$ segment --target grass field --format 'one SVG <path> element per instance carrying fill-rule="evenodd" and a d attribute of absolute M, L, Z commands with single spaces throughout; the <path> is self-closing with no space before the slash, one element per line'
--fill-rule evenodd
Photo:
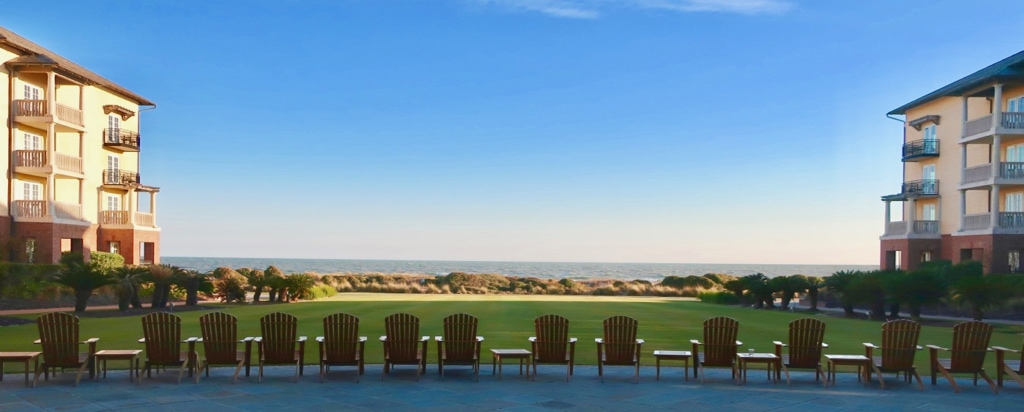
<path fill-rule="evenodd" d="M 269 305 L 212 305 L 239 318 L 240 336 L 259 336 L 259 316 L 280 310 L 299 317 L 299 334 L 309 336 L 305 360 L 307 364 L 317 364 L 315 336 L 322 335 L 322 318 L 329 313 L 348 312 L 361 319 L 360 334 L 369 337 L 366 354 L 368 363 L 382 363 L 382 348 L 377 339 L 383 332 L 383 319 L 392 313 L 407 312 L 421 318 L 421 335 L 438 335 L 442 329 L 442 319 L 449 314 L 460 312 L 472 314 L 480 319 L 479 334 L 485 337 L 483 360 L 491 359 L 486 353 L 490 348 L 529 348 L 527 338 L 533 335 L 533 318 L 548 313 L 560 314 L 570 319 L 571 336 L 578 337 L 577 364 L 595 364 L 596 348 L 593 339 L 602 335 L 602 320 L 613 315 L 628 315 L 639 320 L 639 338 L 645 339 L 643 364 L 654 365 L 651 351 L 659 349 L 689 349 L 689 339 L 702 339 L 702 321 L 713 316 L 731 316 L 740 322 L 739 339 L 744 342 L 743 350 L 753 348 L 760 352 L 773 351 L 772 340 L 787 341 L 787 323 L 800 317 L 817 316 L 828 324 L 824 340 L 830 345 L 825 354 L 863 354 L 862 342 L 880 343 L 880 323 L 821 315 L 759 310 L 667 298 L 578 296 L 428 295 L 386 294 L 342 294 L 330 299 L 311 302 Z M 141 335 L 141 323 L 138 316 L 125 317 L 84 317 L 81 324 L 82 338 L 100 337 L 99 349 L 121 349 L 142 348 L 136 341 Z M 0 351 L 34 350 L 31 342 L 38 337 L 36 325 L 0 327 Z M 1024 327 L 998 325 L 990 344 L 1020 349 Z M 948 347 L 952 338 L 951 328 L 924 326 L 919 344 L 935 344 Z M 204 311 L 179 312 L 183 320 L 183 336 L 200 336 L 198 319 Z M 927 375 L 927 351 L 920 351 L 916 359 L 919 372 Z M 427 361 L 432 364 L 436 361 L 435 345 L 431 342 Z M 994 376 L 994 355 L 989 355 L 987 369 Z M 16 365 L 8 365 L 9 370 L 18 370 Z M 36 315 L 23 315 L 31 319 Z"/>

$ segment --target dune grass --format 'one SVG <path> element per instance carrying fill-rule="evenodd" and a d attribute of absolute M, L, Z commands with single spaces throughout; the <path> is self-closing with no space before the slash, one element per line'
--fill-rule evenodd
<path fill-rule="evenodd" d="M 311 302 L 269 305 L 210 305 L 239 317 L 240 336 L 259 336 L 259 316 L 276 311 L 291 313 L 299 318 L 299 334 L 309 336 L 305 360 L 306 364 L 317 364 L 317 352 L 314 337 L 322 334 L 322 317 L 335 312 L 348 312 L 361 318 L 360 334 L 368 336 L 367 363 L 382 363 L 382 348 L 377 339 L 383 332 L 383 319 L 392 313 L 407 312 L 421 318 L 421 335 L 438 335 L 442 329 L 442 319 L 449 314 L 460 312 L 472 314 L 480 319 L 479 334 L 485 337 L 483 360 L 489 360 L 488 350 L 492 348 L 529 348 L 527 338 L 533 335 L 533 318 L 548 313 L 557 313 L 570 319 L 571 336 L 578 337 L 577 364 L 595 364 L 596 350 L 594 338 L 602 335 L 602 320 L 610 316 L 624 314 L 639 320 L 639 337 L 645 339 L 643 365 L 653 365 L 652 350 L 689 350 L 689 339 L 702 339 L 702 320 L 716 316 L 730 316 L 740 321 L 739 340 L 744 342 L 743 350 L 753 348 L 760 352 L 773 352 L 772 340 L 786 341 L 789 321 L 814 315 L 827 323 L 825 341 L 830 345 L 825 354 L 863 354 L 862 342 L 880 343 L 880 323 L 827 316 L 706 304 L 684 299 L 645 297 L 543 296 L 343 294 L 333 298 Z M 136 341 L 141 335 L 141 323 L 138 316 L 124 317 L 84 317 L 81 324 L 82 338 L 100 337 L 99 349 L 121 349 L 142 348 Z M 32 341 L 37 338 L 37 327 L 32 324 L 0 328 L 0 342 L 4 351 L 33 350 Z M 991 344 L 1020 349 L 1024 327 L 997 325 Z M 919 344 L 951 345 L 951 328 L 924 326 Z M 183 336 L 200 336 L 198 319 L 205 311 L 179 312 L 183 320 Z M 915 359 L 920 373 L 927 374 L 928 351 L 921 351 Z M 430 343 L 428 363 L 436 362 L 435 343 Z M 987 368 L 994 377 L 994 354 L 986 358 Z"/>

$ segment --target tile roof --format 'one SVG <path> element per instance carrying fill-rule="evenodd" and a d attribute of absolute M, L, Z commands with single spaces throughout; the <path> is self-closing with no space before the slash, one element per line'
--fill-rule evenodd
<path fill-rule="evenodd" d="M 992 81 L 1011 79 L 1024 80 L 1024 50 L 1015 54 L 941 88 L 890 111 L 888 115 L 904 115 L 908 109 L 942 97 L 961 96 L 966 92 Z"/>
<path fill-rule="evenodd" d="M 142 105 L 155 106 L 155 103 L 69 60 L 5 28 L 0 25 L 0 44 L 12 47 L 22 53 L 22 56 L 11 60 L 5 63 L 18 64 L 49 65 L 55 65 L 62 71 L 88 84 L 96 85 L 122 95 Z"/>

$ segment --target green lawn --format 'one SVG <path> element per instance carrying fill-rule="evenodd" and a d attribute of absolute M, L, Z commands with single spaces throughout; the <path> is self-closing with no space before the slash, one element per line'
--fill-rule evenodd
<path fill-rule="evenodd" d="M 322 317 L 337 312 L 347 312 L 359 316 L 361 334 L 369 337 L 367 348 L 367 363 L 382 363 L 382 348 L 377 339 L 383 332 L 383 320 L 388 314 L 407 311 L 421 319 L 421 334 L 434 336 L 441 332 L 443 317 L 462 311 L 480 318 L 479 334 L 485 337 L 484 352 L 492 348 L 528 348 L 527 338 L 533 334 L 533 318 L 548 313 L 557 313 L 570 319 L 571 336 L 578 337 L 577 364 L 595 364 L 596 348 L 593 339 L 601 336 L 603 319 L 613 315 L 628 315 L 639 320 L 639 337 L 646 340 L 643 364 L 653 364 L 652 351 L 658 349 L 689 349 L 689 339 L 702 339 L 702 321 L 713 316 L 730 316 L 740 321 L 739 340 L 744 342 L 743 348 L 766 352 L 773 351 L 772 340 L 787 340 L 787 322 L 808 315 L 707 304 L 685 300 L 637 297 L 456 295 L 342 294 L 331 299 L 312 302 L 270 305 L 223 305 L 222 310 L 239 317 L 240 336 L 259 336 L 259 316 L 281 310 L 299 317 L 299 333 L 309 337 L 305 363 L 317 364 L 315 336 L 322 335 Z M 824 340 L 830 345 L 825 354 L 863 354 L 862 342 L 880 343 L 880 323 L 818 315 L 828 326 Z M 81 319 L 82 338 L 100 337 L 99 349 L 126 349 L 142 347 L 135 341 L 142 336 L 139 317 L 85 318 Z M 0 327 L 0 351 L 33 350 L 32 341 L 38 337 L 36 325 Z M 998 326 L 990 344 L 1020 349 L 1022 326 Z M 951 328 L 925 326 L 919 344 L 949 345 L 952 338 Z M 200 336 L 198 319 L 204 311 L 179 312 L 183 320 L 183 336 Z M 927 374 L 927 351 L 920 351 L 916 359 L 920 374 Z M 436 359 L 435 346 L 431 341 L 428 358 L 431 364 Z M 994 375 L 994 355 L 987 357 L 988 369 Z"/>

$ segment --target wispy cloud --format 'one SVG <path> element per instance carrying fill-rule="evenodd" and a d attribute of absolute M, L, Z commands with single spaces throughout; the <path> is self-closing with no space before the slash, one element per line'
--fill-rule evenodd
<path fill-rule="evenodd" d="M 618 8 L 630 8 L 654 10 L 664 10 L 678 12 L 704 12 L 731 13 L 752 15 L 757 14 L 776 14 L 788 11 L 794 6 L 787 0 L 471 0 L 485 5 L 505 8 L 518 11 L 537 12 L 560 18 L 593 19 L 600 17 L 611 9 Z"/>

